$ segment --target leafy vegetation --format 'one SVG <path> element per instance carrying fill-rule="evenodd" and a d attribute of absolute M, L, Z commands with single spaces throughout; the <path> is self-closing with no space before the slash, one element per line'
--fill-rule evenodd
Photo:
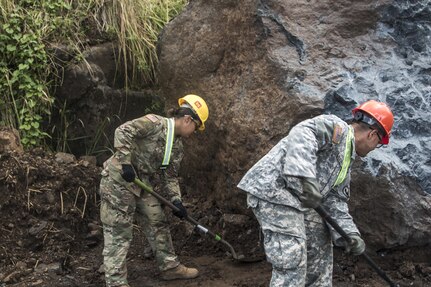
<path fill-rule="evenodd" d="M 157 38 L 163 26 L 183 8 L 187 1 L 183 0 L 124 0 L 120 1 L 104 0 L 0 0 L 0 94 L 0 125 L 19 129 L 23 145 L 29 147 L 42 145 L 49 136 L 43 129 L 43 123 L 49 120 L 54 100 L 55 87 L 61 82 L 61 74 L 57 70 L 59 61 L 56 62 L 54 45 L 60 43 L 67 46 L 74 61 L 85 61 L 81 53 L 88 44 L 88 34 L 96 29 L 102 39 L 116 42 L 120 53 L 119 61 L 124 64 L 125 71 L 133 72 L 126 77 L 131 83 L 135 81 L 142 82 L 137 75 L 143 76 L 146 83 L 155 83 L 157 62 L 156 47 Z M 67 131 L 64 131 L 62 147 L 67 141 Z M 66 110 L 62 103 L 58 109 Z M 63 123 L 68 123 L 66 117 Z"/>

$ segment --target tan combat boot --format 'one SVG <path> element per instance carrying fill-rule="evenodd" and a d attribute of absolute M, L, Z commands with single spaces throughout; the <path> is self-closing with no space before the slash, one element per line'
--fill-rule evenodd
<path fill-rule="evenodd" d="M 161 274 L 161 278 L 164 280 L 185 279 L 191 279 L 195 278 L 199 275 L 199 271 L 197 269 L 193 268 L 188 268 L 181 264 L 175 268 L 164 271 Z"/>

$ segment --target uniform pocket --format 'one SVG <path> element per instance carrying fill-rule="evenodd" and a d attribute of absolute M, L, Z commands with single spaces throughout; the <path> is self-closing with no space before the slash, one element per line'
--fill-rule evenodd
<path fill-rule="evenodd" d="M 107 202 L 102 200 L 100 208 L 100 216 L 101 220 L 104 225 L 112 226 L 116 225 L 117 221 L 117 217 L 116 214 Z"/>
<path fill-rule="evenodd" d="M 105 177 L 107 178 L 102 178 L 100 189 L 101 194 L 102 202 L 105 202 L 110 205 L 112 209 L 116 209 L 124 213 L 133 213 L 135 209 L 136 204 L 135 195 L 126 188 L 120 184 L 116 182 L 109 177 Z"/>
<path fill-rule="evenodd" d="M 259 200 L 258 198 L 250 194 L 247 194 L 247 204 L 249 208 L 256 208 L 258 206 Z"/>
<path fill-rule="evenodd" d="M 265 251 L 267 258 L 268 262 L 272 264 L 274 268 L 279 269 L 293 269 L 301 266 L 305 266 L 306 262 L 306 251 L 305 240 L 296 237 L 274 232 L 270 230 L 263 230 L 264 236 L 264 243 Z"/>

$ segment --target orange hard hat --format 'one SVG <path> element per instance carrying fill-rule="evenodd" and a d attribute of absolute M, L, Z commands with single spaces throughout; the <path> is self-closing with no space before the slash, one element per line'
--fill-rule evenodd
<path fill-rule="evenodd" d="M 390 108 L 386 104 L 382 102 L 378 102 L 374 100 L 370 100 L 360 105 L 352 110 L 353 115 L 355 120 L 364 122 L 368 124 L 373 125 L 377 124 L 377 126 L 382 134 L 381 144 L 388 144 L 391 131 L 394 121 L 394 117 L 392 112 Z"/>

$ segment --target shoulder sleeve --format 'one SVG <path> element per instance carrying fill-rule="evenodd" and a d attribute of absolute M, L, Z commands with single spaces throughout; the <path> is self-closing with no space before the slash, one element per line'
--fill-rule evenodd
<path fill-rule="evenodd" d="M 127 122 L 118 127 L 115 131 L 114 142 L 114 146 L 118 153 L 117 154 L 119 161 L 123 163 L 130 163 L 131 159 L 131 151 L 133 142 L 137 139 L 145 137 L 152 133 L 156 130 L 159 123 L 148 120 L 146 116 Z"/>
<path fill-rule="evenodd" d="M 286 155 L 283 166 L 283 175 L 287 176 L 308 177 L 316 178 L 316 172 L 317 152 L 330 142 L 330 137 L 332 133 L 332 124 L 326 123 L 324 119 L 320 117 L 317 117 L 312 119 L 306 120 L 293 127 L 288 136 L 284 139 L 286 147 Z"/>

